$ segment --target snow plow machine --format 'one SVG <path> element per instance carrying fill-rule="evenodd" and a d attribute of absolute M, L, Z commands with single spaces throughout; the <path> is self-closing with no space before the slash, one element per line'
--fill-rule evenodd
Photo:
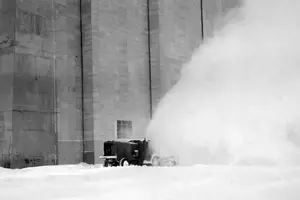
<path fill-rule="evenodd" d="M 118 139 L 114 140 L 109 140 L 104 142 L 104 155 L 99 158 L 104 161 L 104 167 L 128 166 L 130 165 L 141 166 L 173 166 L 178 165 L 174 157 L 161 157 L 156 155 L 152 153 L 149 143 L 149 140 L 143 139 Z"/>

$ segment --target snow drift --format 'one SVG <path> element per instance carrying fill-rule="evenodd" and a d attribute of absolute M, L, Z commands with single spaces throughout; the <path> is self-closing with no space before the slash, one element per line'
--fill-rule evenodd
<path fill-rule="evenodd" d="M 161 155 L 173 155 L 177 156 L 181 164 L 194 164 L 198 163 L 213 164 L 242 164 L 293 165 L 299 163 L 300 155 L 300 48 L 300 0 L 246 0 L 241 8 L 231 12 L 226 19 L 227 24 L 195 52 L 190 61 L 183 67 L 180 80 L 163 98 L 148 127 L 148 138 L 152 141 L 154 150 Z"/>
<path fill-rule="evenodd" d="M 170 168 L 166 167 L 134 167 L 102 168 L 98 166 L 79 166 L 64 166 L 42 167 L 19 170 L 5 170 L 0 167 L 0 187 L 1 199 L 6 200 L 15 200 L 19 199 L 26 200 L 101 200 L 116 200 L 120 199 L 141 200 L 182 200 L 184 199 L 195 200 L 203 199 L 208 200 L 277 200 L 300 200 L 300 169 L 290 168 L 248 167 L 240 166 L 207 166 L 179 167 Z"/>

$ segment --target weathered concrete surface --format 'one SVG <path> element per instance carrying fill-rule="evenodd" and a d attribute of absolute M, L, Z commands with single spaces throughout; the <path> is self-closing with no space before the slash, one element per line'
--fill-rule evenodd
<path fill-rule="evenodd" d="M 101 143 L 106 139 L 116 138 L 116 120 L 132 120 L 133 124 L 133 132 L 126 137 L 143 137 L 145 128 L 150 116 L 149 72 L 147 50 L 148 49 L 146 0 L 140 1 L 131 0 L 127 1 L 115 0 L 106 0 L 102 1 L 92 0 L 83 0 L 84 58 L 84 73 L 85 125 L 86 140 L 91 140 L 93 144 L 86 145 L 91 148 L 86 150 L 95 152 L 96 162 L 100 162 L 98 158 L 103 151 Z"/>
<path fill-rule="evenodd" d="M 83 151 L 82 108 L 82 92 L 81 85 L 82 87 L 81 70 L 81 43 L 80 20 L 80 0 L 54 0 L 55 12 L 54 30 L 55 36 L 55 51 L 56 55 L 55 64 L 55 76 L 57 80 L 56 90 L 57 94 L 57 108 L 58 116 L 57 120 L 58 142 L 58 152 L 59 164 L 68 164 L 77 163 L 83 161 Z"/>
<path fill-rule="evenodd" d="M 80 19 L 79 0 L 38 0 L 1 0 L 0 8 L 8 10 L 1 13 L 3 22 L 0 31 L 1 41 L 7 41 L 1 47 L 0 69 L 1 83 L 1 93 L 5 98 L 1 98 L 1 106 L 4 117 L 0 117 L 0 121 L 4 119 L 5 123 L 5 141 L 11 145 L 2 145 L 1 155 L 9 154 L 12 159 L 11 167 L 35 165 L 29 162 L 40 162 L 40 164 L 75 163 L 82 161 L 81 90 L 81 72 Z M 10 45 L 14 48 L 9 50 Z"/>
<path fill-rule="evenodd" d="M 13 160 L 12 166 L 27 166 L 43 164 L 69 164 L 84 161 L 90 163 L 99 162 L 98 156 L 102 154 L 103 140 L 116 138 L 116 120 L 131 120 L 133 124 L 133 132 L 126 137 L 144 137 L 144 130 L 150 118 L 150 109 L 155 110 L 160 99 L 178 80 L 182 64 L 188 61 L 194 50 L 202 42 L 201 17 L 201 1 L 187 0 L 101 0 L 81 0 L 82 15 L 80 20 L 80 0 L 0 0 L 0 138 L 0 154 L 6 157 L 10 155 Z M 225 14 L 229 9 L 238 5 L 238 0 L 203 0 L 204 39 L 211 37 L 218 24 L 215 19 Z M 150 28 L 150 52 L 148 52 L 148 24 Z M 84 40 L 81 48 L 81 35 Z M 152 59 L 149 66 L 149 53 Z M 147 14 L 148 8 L 150 12 L 149 20 Z"/>
<path fill-rule="evenodd" d="M 160 44 L 160 27 L 159 22 L 160 24 L 159 11 L 159 0 L 148 0 L 149 5 L 148 6 L 149 18 L 147 22 L 148 24 L 149 22 L 148 30 L 150 35 L 149 42 L 150 48 L 150 52 L 148 52 L 150 55 L 150 71 L 151 75 L 149 78 L 152 80 L 150 81 L 151 87 L 151 98 L 152 106 L 151 104 L 152 113 L 154 113 L 157 106 L 162 96 L 162 90 L 161 86 L 162 82 L 161 78 L 161 64 L 160 57 L 161 59 Z"/>
<path fill-rule="evenodd" d="M 92 4 L 91 0 L 83 0 L 81 1 L 82 37 L 82 49 L 83 69 L 83 73 L 82 77 L 83 81 L 83 95 L 84 99 L 83 104 L 83 120 L 84 124 L 83 128 L 84 134 L 84 151 L 85 161 L 89 163 L 94 163 L 95 158 L 94 129 L 94 123 L 96 123 L 94 119 L 94 77 L 93 72 L 94 74 L 93 65 L 93 42 L 92 44 L 93 37 L 92 17 Z"/>
<path fill-rule="evenodd" d="M 13 137 L 12 130 L 12 111 L 13 93 L 14 71 L 14 33 L 14 27 L 15 13 L 14 11 L 16 7 L 14 1 L 5 0 L 1 0 L 0 3 L 0 165 L 6 165 L 10 163 L 7 162 L 12 144 Z"/>
<path fill-rule="evenodd" d="M 181 67 L 189 60 L 195 49 L 204 41 L 201 39 L 207 39 L 213 36 L 215 30 L 221 27 L 220 21 L 231 9 L 240 5 L 240 0 L 201 0 L 197 1 L 193 0 L 187 0 L 183 1 L 179 0 L 152 0 L 150 5 L 151 15 L 150 21 L 151 35 L 152 40 L 151 44 L 152 50 L 152 63 L 151 67 L 152 73 L 152 78 L 153 108 L 154 110 L 157 104 L 157 103 L 165 94 L 179 79 Z M 201 2 L 203 12 L 201 14 Z M 202 26 L 201 21 L 203 21 L 203 31 Z M 202 30 L 203 32 L 203 38 L 202 38 Z"/>
<path fill-rule="evenodd" d="M 36 165 L 53 164 L 57 163 L 56 157 L 57 143 L 54 119 L 55 119 L 54 104 L 56 95 L 54 89 L 55 81 L 55 77 L 53 73 L 54 68 L 53 43 L 53 35 L 51 34 L 54 14 L 52 2 L 44 0 L 38 2 L 27 0 L 17 0 L 16 5 L 15 38 L 16 42 L 15 51 L 15 64 L 13 98 L 13 105 L 12 126 L 13 132 L 12 155 L 17 158 L 13 160 L 11 167 L 32 164 L 25 160 L 31 158 L 39 162 L 31 165 Z"/>
<path fill-rule="evenodd" d="M 182 65 L 187 62 L 195 49 L 201 44 L 202 40 L 201 11 L 201 1 L 187 0 L 183 1 L 177 0 L 149 0 L 150 20 L 150 47 L 151 53 L 151 83 L 152 101 L 153 103 L 152 108 L 154 112 L 160 100 L 173 85 L 178 81 Z"/>
<path fill-rule="evenodd" d="M 221 19 L 232 9 L 237 7 L 241 5 L 241 1 L 239 0 L 203 0 L 203 11 L 204 31 L 204 38 L 207 39 L 212 37 L 216 31 L 222 27 L 222 21 Z"/>
<path fill-rule="evenodd" d="M 201 6 L 200 1 L 188 0 L 183 1 L 177 0 L 163 0 L 159 2 L 159 30 L 160 34 L 159 38 L 160 44 L 160 68 L 161 86 L 162 96 L 178 81 L 180 73 L 181 68 L 184 63 L 188 61 L 194 51 L 200 44 L 202 40 L 201 33 L 202 33 L 201 26 Z"/>

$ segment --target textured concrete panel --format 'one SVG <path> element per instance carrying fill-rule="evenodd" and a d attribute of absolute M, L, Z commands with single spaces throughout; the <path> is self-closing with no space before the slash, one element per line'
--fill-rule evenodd
<path fill-rule="evenodd" d="M 15 13 L 14 11 L 16 7 L 14 0 L 1 0 L 0 3 L 0 166 L 10 167 L 9 156 L 12 145 L 12 139 L 13 141 L 12 132 L 12 118 L 13 96 L 14 69 L 14 49 L 15 43 L 14 36 L 14 29 Z"/>
<path fill-rule="evenodd" d="M 161 69 L 160 65 L 161 63 L 160 58 L 161 60 L 160 43 L 160 34 L 159 25 L 160 21 L 159 16 L 159 0 L 149 0 L 148 3 L 149 3 L 148 8 L 149 15 L 149 19 L 147 21 L 149 29 L 150 36 L 149 41 L 150 48 L 150 52 L 148 52 L 150 55 L 151 78 L 151 86 L 152 100 L 152 112 L 154 112 L 162 96 L 161 83 Z"/>
<path fill-rule="evenodd" d="M 196 48 L 200 45 L 202 40 L 201 35 L 202 35 L 201 24 L 201 8 L 200 1 L 188 0 L 184 1 L 178 0 L 165 0 L 159 2 L 159 24 L 160 28 L 159 31 L 160 35 L 159 39 L 160 45 L 160 70 L 161 83 L 160 87 L 163 95 L 178 81 L 179 76 L 182 65 L 189 60 L 192 54 Z"/>
<path fill-rule="evenodd" d="M 0 55 L 3 54 L 5 54 L 12 51 L 11 47 L 14 47 L 15 43 L 14 36 L 15 38 L 14 30 L 15 14 L 14 9 L 15 11 L 15 4 L 13 4 L 13 1 L 3 0 L 1 0 L 2 4 L 0 10 Z"/>
<path fill-rule="evenodd" d="M 61 55 L 70 55 L 79 56 L 80 54 L 80 34 L 71 34 L 67 31 L 57 31 L 55 32 L 56 44 L 56 54 Z"/>
<path fill-rule="evenodd" d="M 61 160 L 65 161 L 66 151 L 57 149 L 57 139 L 71 141 L 82 141 L 81 92 L 81 74 L 80 21 L 79 0 L 38 0 L 1 0 L 0 7 L 1 12 L 0 35 L 0 73 L 2 85 L 0 87 L 1 107 L 5 113 L 10 112 L 3 109 L 14 110 L 12 117 L 4 117 L 5 125 L 10 122 L 12 130 L 10 140 L 5 136 L 6 140 L 12 142 L 1 152 L 9 152 L 10 162 L 11 167 L 20 167 L 44 164 L 52 164 L 56 162 L 57 152 L 62 154 Z M 83 151 L 78 146 L 70 145 L 69 151 L 79 154 Z M 4 133 L 9 135 L 9 130 Z M 71 164 L 74 160 L 70 159 Z"/>
<path fill-rule="evenodd" d="M 58 115 L 57 116 L 57 122 L 58 140 L 59 144 L 58 149 L 58 154 L 59 163 L 64 164 L 71 164 L 81 162 L 83 161 L 83 149 L 82 104 L 82 80 L 81 51 L 80 13 L 80 0 L 54 0 L 55 17 L 54 26 L 54 35 L 56 47 L 55 52 L 56 56 L 55 61 L 56 94 L 57 100 L 56 107 Z"/>
<path fill-rule="evenodd" d="M 204 31 L 204 37 L 205 39 L 209 38 L 213 36 L 214 32 L 217 28 L 217 20 L 222 14 L 222 7 L 221 0 L 203 0 L 203 13 Z"/>
<path fill-rule="evenodd" d="M 59 155 L 58 160 L 58 164 L 77 164 L 83 161 L 82 142 L 81 140 L 77 141 L 64 141 L 60 140 L 58 143 L 58 149 Z"/>
<path fill-rule="evenodd" d="M 44 77 L 40 77 L 21 74 L 15 74 L 14 81 L 13 105 L 14 109 L 22 111 L 25 110 L 30 110 L 48 112 L 50 113 L 54 111 L 54 103 L 55 98 L 53 92 L 53 78 Z"/>
<path fill-rule="evenodd" d="M 15 73 L 22 74 L 31 75 L 29 76 L 35 77 L 37 74 L 37 69 L 36 56 L 32 54 L 25 54 L 15 53 L 14 56 L 14 69 Z"/>
<path fill-rule="evenodd" d="M 222 4 L 221 10 L 223 14 L 225 14 L 229 12 L 231 11 L 229 10 L 231 10 L 240 6 L 241 6 L 242 2 L 242 0 L 221 0 L 221 6 Z"/>
<path fill-rule="evenodd" d="M 46 51 L 52 53 L 54 50 L 54 46 L 53 42 L 54 36 L 52 33 L 53 27 L 53 20 L 45 18 L 37 14 L 33 13 L 29 11 L 18 8 L 16 12 L 17 19 L 16 20 L 16 40 L 18 47 L 26 49 L 26 53 L 34 54 L 37 55 L 42 53 Z"/>
<path fill-rule="evenodd" d="M 103 141 L 102 139 L 100 140 L 96 140 L 94 141 L 95 149 L 95 163 L 102 163 L 103 161 L 104 160 L 100 160 L 99 157 L 99 156 L 103 155 Z"/>
<path fill-rule="evenodd" d="M 0 111 L 7 111 L 12 110 L 13 104 L 12 105 L 13 97 L 13 83 L 14 75 L 12 74 L 0 74 Z"/>
<path fill-rule="evenodd" d="M 13 52 L 8 54 L 4 54 L 0 55 L 0 111 L 10 111 L 12 110 L 13 90 L 13 83 L 14 77 L 13 73 L 14 69 L 14 56 Z"/>
<path fill-rule="evenodd" d="M 84 95 L 86 102 L 91 102 L 93 106 L 85 105 L 85 132 L 89 138 L 92 137 L 94 141 L 95 162 L 99 162 L 98 156 L 104 151 L 100 145 L 106 139 L 111 139 L 116 137 L 116 121 L 119 119 L 132 120 L 134 130 L 131 136 L 144 136 L 144 130 L 149 118 L 150 109 L 149 82 L 149 71 L 147 51 L 147 30 L 146 1 L 116 1 L 118 0 L 108 1 L 85 0 L 83 3 L 83 9 L 84 13 L 83 20 L 84 38 L 83 42 L 84 56 L 84 77 L 85 86 Z"/>
<path fill-rule="evenodd" d="M 197 46 L 202 42 L 201 17 L 201 1 L 187 0 L 101 0 L 0 0 L 0 138 L 3 158 L 11 156 L 11 166 L 30 166 L 53 163 L 57 157 L 60 164 L 73 164 L 83 160 L 90 163 L 99 162 L 98 158 L 102 151 L 103 140 L 116 138 L 116 120 L 132 120 L 133 126 L 132 137 L 144 137 L 144 130 L 150 117 L 150 108 L 155 109 L 158 102 L 165 93 L 178 81 L 181 67 L 190 57 Z M 215 19 L 223 16 L 233 7 L 239 4 L 239 0 L 203 0 L 204 18 L 204 38 L 211 37 L 218 24 Z M 80 2 L 82 15 L 80 19 Z"/>
<path fill-rule="evenodd" d="M 55 164 L 56 160 L 56 148 L 57 140 L 54 129 L 53 118 L 54 117 L 53 113 L 50 113 L 38 111 L 14 111 L 12 117 L 13 121 L 12 126 L 13 133 L 12 150 L 11 154 L 16 157 L 20 157 L 20 159 L 34 157 L 39 157 L 44 164 Z M 21 162 L 21 160 L 16 160 L 15 158 L 14 162 Z"/>
<path fill-rule="evenodd" d="M 39 0 L 38 2 L 35 0 L 15 0 L 18 8 L 28 12 L 29 15 L 36 16 L 40 16 L 43 18 L 49 19 L 53 19 L 55 15 L 53 7 L 53 1 L 51 0 Z"/>
<path fill-rule="evenodd" d="M 80 60 L 76 57 L 70 56 L 66 56 L 62 58 L 56 58 L 56 62 L 57 94 L 57 100 L 59 103 L 57 106 L 57 110 L 59 113 L 57 127 L 58 125 L 59 140 L 82 140 L 82 129 L 81 106 L 81 79 L 76 78 L 81 75 L 81 65 Z"/>
<path fill-rule="evenodd" d="M 84 161 L 90 163 L 94 163 L 94 122 L 94 103 L 93 105 L 94 100 L 93 96 L 94 86 L 93 82 L 94 78 L 93 69 L 93 56 L 92 35 L 93 35 L 91 18 L 92 14 L 92 7 L 91 0 L 81 0 L 82 17 L 82 50 L 83 54 L 82 56 L 84 69 L 83 67 L 83 96 L 84 100 L 83 105 L 84 108 L 82 112 L 84 117 L 83 119 L 84 125 L 83 130 L 84 128 L 84 157 L 85 155 Z"/>
<path fill-rule="evenodd" d="M 80 14 L 79 16 L 80 10 L 80 0 L 53 0 L 54 3 L 55 1 L 55 5 L 56 17 L 59 16 L 66 16 L 66 17 L 75 19 L 80 20 Z M 77 31 L 79 30 L 75 30 L 73 31 Z"/>
<path fill-rule="evenodd" d="M 171 0 L 155 1 L 150 1 L 150 17 L 151 39 L 151 45 L 152 63 L 151 67 L 152 73 L 152 90 L 154 106 L 155 108 L 157 102 L 178 80 L 180 76 L 180 72 L 182 65 L 188 61 L 197 47 L 202 43 L 202 30 L 204 33 L 204 38 L 207 39 L 213 36 L 214 31 L 218 29 L 221 25 L 218 20 L 223 17 L 233 8 L 239 6 L 240 2 L 239 0 L 202 0 L 203 13 L 201 10 L 201 1 L 188 0 L 184 1 L 178 0 Z M 203 31 L 201 21 L 202 13 L 203 15 L 203 25 L 204 29 Z"/>
<path fill-rule="evenodd" d="M 0 10 L 3 12 L 11 12 L 15 10 L 16 6 L 16 0 L 1 0 L 0 3 Z"/>
<path fill-rule="evenodd" d="M 14 60 L 15 58 L 13 53 L 8 53 L 10 54 L 4 54 L 0 55 L 0 74 L 10 74 L 14 72 Z"/>
<path fill-rule="evenodd" d="M 241 4 L 241 0 L 203 0 L 203 8 L 204 28 L 204 38 L 207 38 L 205 39 L 211 38 L 214 34 L 214 32 L 219 30 L 224 25 L 222 20 L 227 13 L 232 9 L 240 6 Z"/>
<path fill-rule="evenodd" d="M 0 111 L 0 166 L 4 166 L 8 164 L 10 164 L 9 159 L 9 155 L 11 154 L 13 137 L 12 126 L 12 111 Z"/>

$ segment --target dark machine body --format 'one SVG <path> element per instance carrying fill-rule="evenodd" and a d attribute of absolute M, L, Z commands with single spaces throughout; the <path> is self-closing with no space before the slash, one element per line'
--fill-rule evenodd
<path fill-rule="evenodd" d="M 145 140 L 133 139 L 116 139 L 118 140 L 113 140 L 105 141 L 104 144 L 104 155 L 99 158 L 104 159 L 104 165 L 105 167 L 112 166 L 120 166 L 133 165 L 137 165 L 141 166 L 145 164 L 145 160 L 150 160 L 151 158 L 151 153 L 149 152 L 148 141 L 144 139 Z"/>
<path fill-rule="evenodd" d="M 135 165 L 140 166 L 144 165 L 151 166 L 157 166 L 164 162 L 169 164 L 166 165 L 176 165 L 176 161 L 172 158 L 161 158 L 152 153 L 149 143 L 149 140 L 143 139 L 117 139 L 115 140 L 109 140 L 104 142 L 104 155 L 99 158 L 104 160 L 104 167 L 117 166 L 122 166 Z"/>

